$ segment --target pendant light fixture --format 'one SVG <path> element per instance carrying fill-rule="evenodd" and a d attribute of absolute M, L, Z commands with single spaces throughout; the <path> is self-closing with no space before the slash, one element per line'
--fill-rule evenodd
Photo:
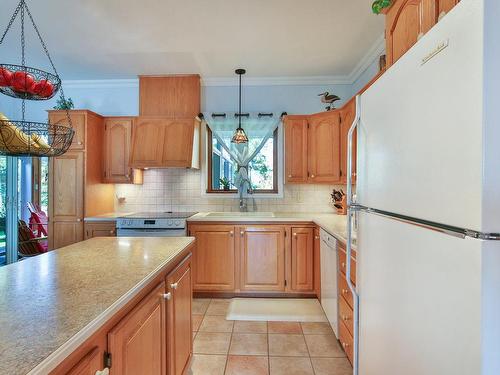
<path fill-rule="evenodd" d="M 246 73 L 246 69 L 236 69 L 235 73 L 239 75 L 239 110 L 237 115 L 238 119 L 238 128 L 236 129 L 231 141 L 232 143 L 241 144 L 248 143 L 248 138 L 244 130 L 241 125 L 241 120 L 242 116 L 241 109 L 241 101 L 242 97 L 241 93 L 242 83 L 242 75 Z"/>

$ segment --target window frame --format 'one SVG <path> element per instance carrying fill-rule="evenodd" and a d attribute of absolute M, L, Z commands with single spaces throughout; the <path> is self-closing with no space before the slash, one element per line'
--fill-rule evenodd
<path fill-rule="evenodd" d="M 206 130 L 207 142 L 207 150 L 206 154 L 207 160 L 207 167 L 206 180 L 207 184 L 205 193 L 209 194 L 234 194 L 238 192 L 237 189 L 221 190 L 213 189 L 212 178 L 212 166 L 213 144 L 213 135 L 211 130 L 207 125 Z M 262 189 L 254 190 L 251 194 L 279 194 L 279 155 L 278 151 L 279 147 L 279 128 L 276 128 L 273 134 L 273 189 Z"/>

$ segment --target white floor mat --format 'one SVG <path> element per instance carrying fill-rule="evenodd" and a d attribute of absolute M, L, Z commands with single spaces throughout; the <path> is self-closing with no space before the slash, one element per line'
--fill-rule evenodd
<path fill-rule="evenodd" d="M 326 322 L 328 321 L 318 300 L 316 299 L 292 299 L 284 298 L 280 299 L 274 298 L 233 298 L 230 303 L 226 319 L 231 320 L 260 321 L 282 321 L 305 322 Z"/>

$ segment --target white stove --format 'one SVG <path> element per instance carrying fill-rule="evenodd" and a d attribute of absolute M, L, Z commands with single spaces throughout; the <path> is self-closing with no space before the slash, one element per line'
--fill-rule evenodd
<path fill-rule="evenodd" d="M 186 219 L 194 215 L 194 212 L 143 212 L 123 216 L 118 218 L 116 224 L 118 237 L 162 237 L 183 236 L 187 236 L 187 224 Z"/>

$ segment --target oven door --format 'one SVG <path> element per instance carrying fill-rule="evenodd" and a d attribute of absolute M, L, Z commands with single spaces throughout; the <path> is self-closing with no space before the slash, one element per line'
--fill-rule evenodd
<path fill-rule="evenodd" d="M 117 237 L 181 237 L 187 235 L 186 229 L 156 229 L 152 228 L 148 229 L 133 229 L 129 228 L 125 229 L 117 228 Z"/>

